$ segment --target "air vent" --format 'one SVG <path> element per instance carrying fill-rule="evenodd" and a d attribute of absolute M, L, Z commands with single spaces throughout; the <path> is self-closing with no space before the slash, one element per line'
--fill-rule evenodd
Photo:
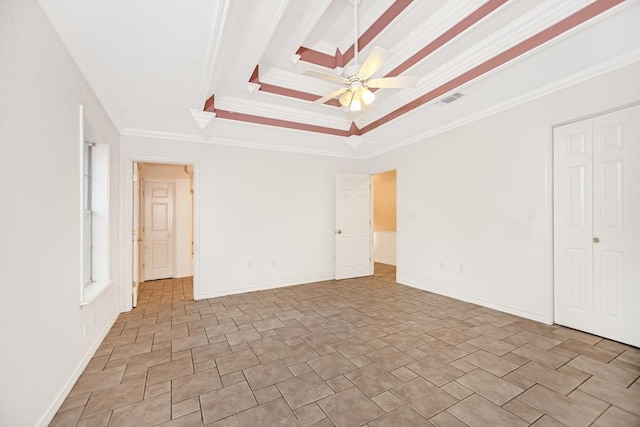
<path fill-rule="evenodd" d="M 449 104 L 459 99 L 464 96 L 464 94 L 457 92 L 455 93 L 454 93 L 441 99 L 439 102 L 445 104 Z"/>

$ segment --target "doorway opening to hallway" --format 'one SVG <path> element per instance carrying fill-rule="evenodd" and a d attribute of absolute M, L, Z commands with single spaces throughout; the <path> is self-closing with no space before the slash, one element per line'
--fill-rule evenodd
<path fill-rule="evenodd" d="M 375 273 L 377 274 L 379 269 L 384 268 L 384 265 L 396 267 L 396 170 L 392 170 L 385 172 L 376 174 L 372 176 L 373 199 L 373 257 Z M 395 272 L 395 268 L 386 270 Z"/>
<path fill-rule="evenodd" d="M 133 281 L 137 283 L 166 279 L 191 278 L 193 274 L 194 244 L 193 219 L 193 166 L 184 164 L 170 164 L 143 162 L 134 162 L 133 216 L 132 214 L 134 235 L 133 248 Z"/>

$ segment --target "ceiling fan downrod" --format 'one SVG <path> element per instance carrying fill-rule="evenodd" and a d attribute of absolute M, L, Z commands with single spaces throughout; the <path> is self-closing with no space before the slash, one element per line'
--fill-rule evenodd
<path fill-rule="evenodd" d="M 358 63 L 358 10 L 357 5 L 359 0 L 350 0 L 353 2 L 354 8 L 354 59 L 356 66 Z"/>

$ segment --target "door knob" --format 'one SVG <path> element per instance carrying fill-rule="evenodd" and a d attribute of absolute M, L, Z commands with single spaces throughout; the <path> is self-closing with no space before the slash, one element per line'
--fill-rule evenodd
<path fill-rule="evenodd" d="M 336 234 L 342 234 L 342 230 L 338 230 L 337 229 Z"/>
<path fill-rule="evenodd" d="M 172 233 L 168 233 L 167 236 L 169 238 L 173 237 L 173 234 Z"/>
<path fill-rule="evenodd" d="M 599 237 L 593 237 L 593 242 L 597 244 L 597 243 L 601 242 L 600 241 Z"/>

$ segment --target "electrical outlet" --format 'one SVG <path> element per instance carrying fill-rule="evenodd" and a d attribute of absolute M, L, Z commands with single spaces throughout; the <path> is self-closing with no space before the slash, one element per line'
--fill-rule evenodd
<path fill-rule="evenodd" d="M 444 271 L 445 269 L 445 267 L 444 262 L 440 262 L 439 265 L 439 267 L 440 271 Z"/>
<path fill-rule="evenodd" d="M 536 219 L 537 213 L 535 208 L 530 208 L 528 211 L 528 219 Z"/>
<path fill-rule="evenodd" d="M 248 264 L 248 269 L 251 270 L 253 265 L 252 261 L 249 261 Z"/>
<path fill-rule="evenodd" d="M 460 264 L 459 269 L 460 274 L 464 274 L 464 267 L 465 266 L 461 265 Z"/>
<path fill-rule="evenodd" d="M 275 259 L 272 259 L 272 267 L 275 267 L 273 268 L 277 267 L 277 259 L 273 258 Z"/>

